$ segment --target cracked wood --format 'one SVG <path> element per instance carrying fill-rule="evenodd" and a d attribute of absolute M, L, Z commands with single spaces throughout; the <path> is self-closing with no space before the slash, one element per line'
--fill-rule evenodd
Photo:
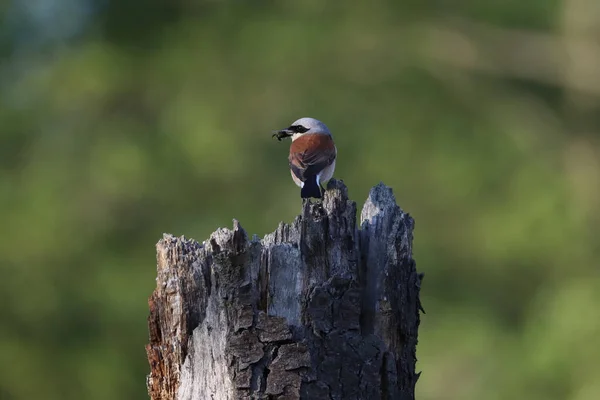
<path fill-rule="evenodd" d="M 147 385 L 152 400 L 308 399 L 414 399 L 414 390 L 418 375 L 415 370 L 420 303 L 419 294 L 422 275 L 417 273 L 412 254 L 413 219 L 399 208 L 390 188 L 380 183 L 372 189 L 361 213 L 360 230 L 356 220 L 356 204 L 348 199 L 347 189 L 341 181 L 331 180 L 322 203 L 307 203 L 292 224 L 281 223 L 277 229 L 263 238 L 249 238 L 236 219 L 232 229 L 219 229 L 201 244 L 193 240 L 166 235 L 157 244 L 157 286 L 149 300 L 150 314 L 149 319 L 150 342 L 146 347 L 150 368 Z"/>

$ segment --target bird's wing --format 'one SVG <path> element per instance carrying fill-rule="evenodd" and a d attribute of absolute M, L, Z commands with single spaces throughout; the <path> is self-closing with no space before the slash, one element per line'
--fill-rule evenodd
<path fill-rule="evenodd" d="M 335 160 L 336 156 L 336 149 L 333 141 L 330 135 L 322 134 L 306 134 L 292 142 L 290 149 L 289 160 L 289 164 L 292 171 L 297 178 L 304 182 L 311 176 L 316 175 Z"/>

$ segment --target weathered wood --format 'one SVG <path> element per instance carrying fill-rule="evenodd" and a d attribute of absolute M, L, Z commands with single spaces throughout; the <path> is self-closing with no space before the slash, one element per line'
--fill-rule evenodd
<path fill-rule="evenodd" d="M 167 235 L 157 243 L 158 274 L 157 286 L 150 299 L 148 359 L 151 367 L 147 382 L 150 397 L 155 400 L 256 399 L 414 399 L 417 333 L 419 324 L 419 293 L 421 277 L 417 274 L 412 256 L 413 219 L 397 206 L 391 190 L 381 183 L 372 189 L 361 214 L 361 230 L 356 226 L 356 203 L 348 200 L 347 189 L 341 181 L 331 180 L 322 203 L 305 203 L 301 213 L 291 225 L 281 223 L 275 232 L 251 241 L 235 219 L 232 230 L 220 228 L 203 243 Z"/>

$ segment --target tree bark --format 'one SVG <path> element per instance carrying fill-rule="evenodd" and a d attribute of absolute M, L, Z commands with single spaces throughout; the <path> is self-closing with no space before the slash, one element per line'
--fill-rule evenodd
<path fill-rule="evenodd" d="M 306 399 L 414 399 L 416 352 L 420 305 L 419 292 L 422 275 L 417 274 L 412 254 L 413 219 L 397 206 L 391 189 L 380 183 L 372 189 L 361 213 L 361 228 L 356 226 L 356 203 L 348 199 L 347 189 L 341 181 L 331 180 L 322 203 L 304 203 L 301 214 L 290 224 L 281 223 L 275 231 L 261 239 L 255 235 L 250 241 L 237 220 L 233 221 L 233 230 L 219 228 L 204 244 L 166 234 L 157 244 L 157 286 L 149 301 L 150 313 L 149 320 L 150 342 L 146 348 L 151 370 L 147 380 L 149 395 L 153 400 Z"/>

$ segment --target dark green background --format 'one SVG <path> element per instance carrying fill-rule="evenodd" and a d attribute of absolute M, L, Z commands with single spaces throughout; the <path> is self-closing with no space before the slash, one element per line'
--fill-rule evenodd
<path fill-rule="evenodd" d="M 17 0 L 0 2 L 0 302 L 0 399 L 146 399 L 147 298 L 155 285 L 155 243 L 164 231 L 203 240 L 219 226 L 230 227 L 235 216 L 249 232 L 263 235 L 275 229 L 280 220 L 291 222 L 300 209 L 299 193 L 287 170 L 287 145 L 271 139 L 270 132 L 306 115 L 323 120 L 332 130 L 339 150 L 336 177 L 348 184 L 350 195 L 361 207 L 370 187 L 382 181 L 393 188 L 399 204 L 416 219 L 415 256 L 419 270 L 426 273 L 422 294 L 425 310 L 419 337 L 418 368 L 424 372 L 417 386 L 419 399 L 555 399 L 590 400 L 600 398 L 600 135 L 600 10 L 596 0 L 462 1 L 185 1 Z"/>

